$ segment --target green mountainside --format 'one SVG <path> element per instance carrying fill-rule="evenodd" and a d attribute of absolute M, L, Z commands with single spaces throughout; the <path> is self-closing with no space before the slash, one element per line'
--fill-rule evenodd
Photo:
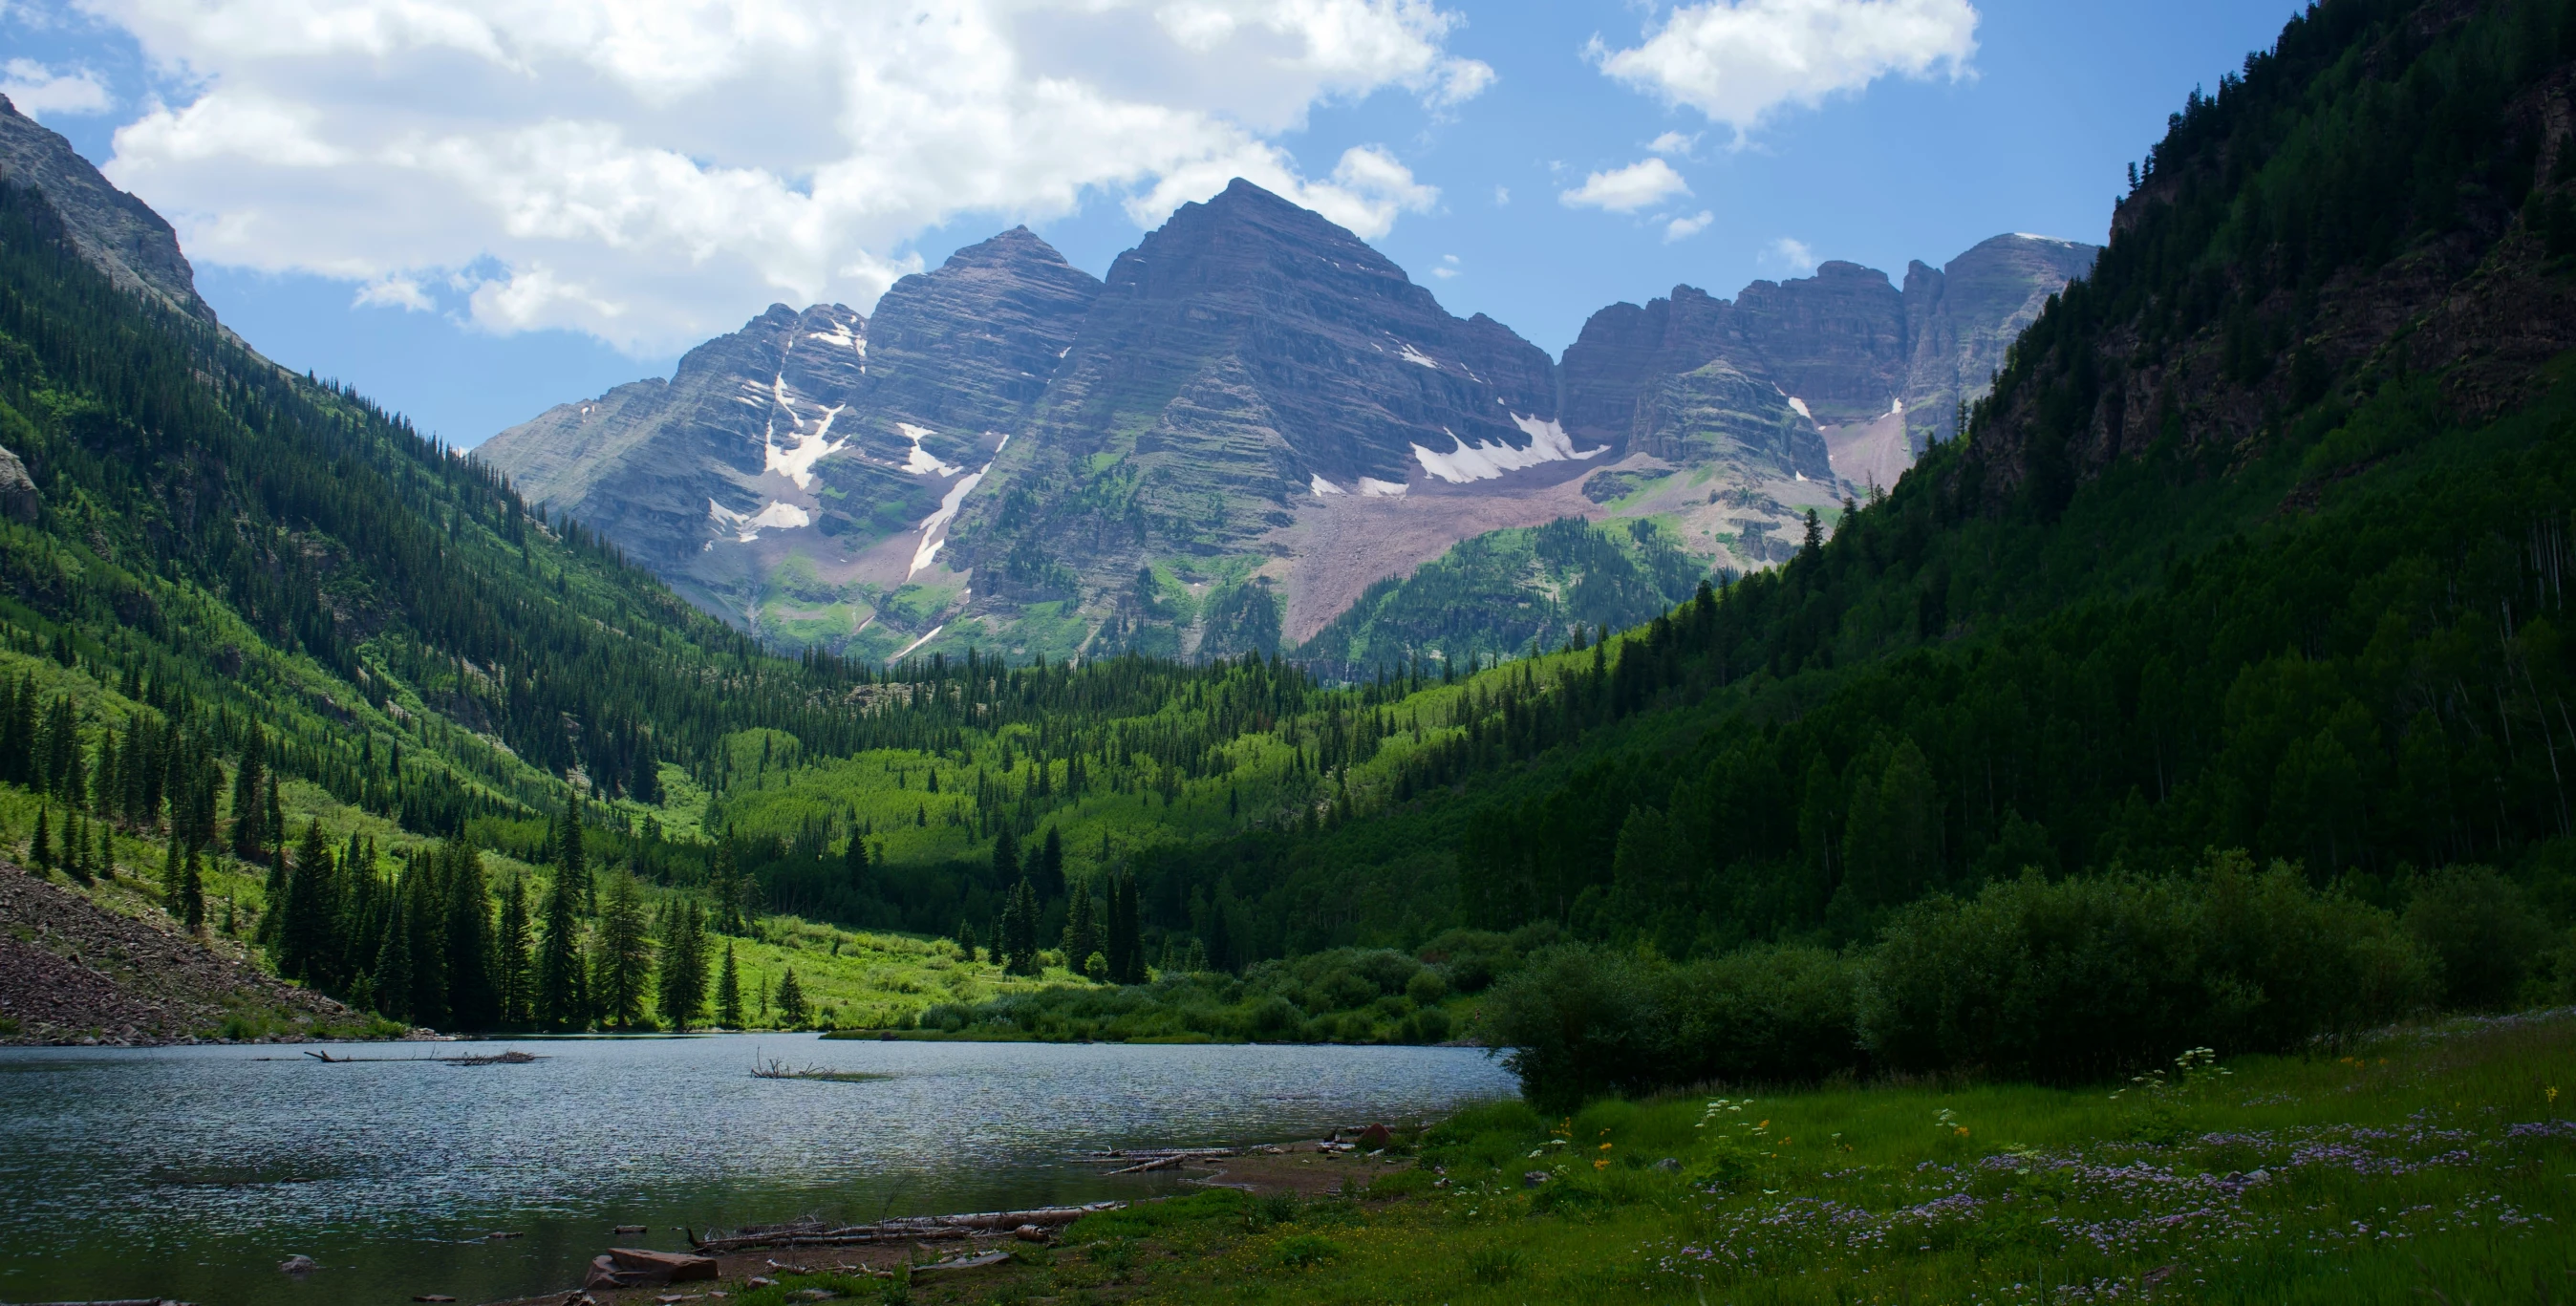
<path fill-rule="evenodd" d="M 1509 973 L 1551 943 L 1604 944 L 1626 960 L 1563 993 L 1843 993 L 1909 938 L 1946 966 L 1939 903 L 1992 900 L 1977 921 L 2118 920 L 2144 899 L 2097 886 L 2261 884 L 2284 915 L 2449 959 L 2413 973 L 2471 1005 L 2559 982 L 2576 882 L 2569 799 L 2576 655 L 2560 627 L 2576 509 L 2576 156 L 2567 124 L 2576 5 L 2550 0 L 2462 6 L 2335 0 L 2173 118 L 2090 277 L 2047 303 L 1960 437 L 1770 569 L 1711 589 L 1665 529 L 1559 523 L 1483 537 L 1366 596 L 1292 660 L 1253 650 L 1191 664 L 1137 654 L 1081 661 L 936 654 L 877 672 L 817 654 L 780 659 L 690 609 L 580 529 L 531 515 L 504 485 L 348 394 L 282 374 L 210 326 L 115 288 L 26 190 L 0 204 L 0 442 L 26 461 L 34 515 L 0 525 L 9 782 L 53 832 L 29 859 L 86 874 L 95 827 L 187 916 L 194 855 L 228 906 L 202 919 L 268 943 L 283 972 L 411 1018 L 575 1026 L 727 1015 L 713 957 L 756 959 L 763 1009 L 801 1024 L 768 968 L 835 966 L 846 944 L 903 971 L 905 989 L 836 988 L 837 1021 L 1019 1027 L 1023 1032 L 1405 1038 L 1451 1027 L 1415 1016 L 1502 977 L 1497 1019 L 1546 1007 Z M 1144 565 L 1130 607 L 1189 604 L 1221 648 L 1265 649 L 1276 613 Z M 1106 1014 L 995 988 L 1091 975 L 1165 979 Z M 971 523 L 985 552 L 1043 536 L 1007 513 Z M 2447 916 L 2431 885 L 2474 884 L 2485 906 Z M 1691 1077 L 1645 1053 L 1621 1088 Z M 1591 628 L 1637 610 L 1662 614 L 1604 641 Z M 2109 1033 L 2093 1071 L 2136 1053 Z M 935 961 L 962 985 L 925 991 Z"/>

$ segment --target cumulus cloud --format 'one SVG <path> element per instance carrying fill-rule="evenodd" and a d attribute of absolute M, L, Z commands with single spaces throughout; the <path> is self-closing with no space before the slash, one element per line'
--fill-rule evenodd
<path fill-rule="evenodd" d="M 1442 255 L 1442 264 L 1431 269 L 1432 276 L 1445 280 L 1453 278 L 1461 274 L 1460 257 L 1454 254 Z"/>
<path fill-rule="evenodd" d="M 1890 74 L 1925 79 L 1944 72 L 1954 79 L 1968 75 L 1979 15 L 1968 0 L 1710 0 L 1680 7 L 1637 47 L 1612 51 L 1595 39 L 1589 53 L 1607 75 L 1734 129 L 1739 139 L 1785 105 L 1811 107 L 1833 94 L 1855 92 Z"/>
<path fill-rule="evenodd" d="M 1623 168 L 1589 174 L 1581 186 L 1560 192 L 1560 201 L 1570 207 L 1592 207 L 1625 214 L 1660 203 L 1667 198 L 1690 193 L 1687 183 L 1662 157 L 1652 157 Z"/>
<path fill-rule="evenodd" d="M 130 32 L 174 95 L 119 131 L 108 175 L 169 215 L 196 261 L 349 279 L 360 302 L 415 308 L 441 294 L 490 331 L 573 328 L 647 354 L 732 328 L 769 301 L 871 303 L 892 280 L 921 265 L 902 250 L 913 235 L 958 220 L 1043 221 L 1103 196 L 1143 226 L 1243 175 L 1370 237 L 1438 199 L 1393 153 L 1374 145 L 1345 150 L 1328 175 L 1310 178 L 1274 139 L 1303 125 L 1313 107 L 1394 90 L 1437 110 L 1483 91 L 1494 72 L 1444 48 L 1460 20 L 1427 0 L 960 0 L 933 6 L 768 0 L 81 0 L 93 14 Z"/>
<path fill-rule="evenodd" d="M 1692 237 L 1713 223 L 1713 212 L 1704 209 L 1694 215 L 1671 219 L 1666 225 L 1664 239 L 1667 244 Z"/>
<path fill-rule="evenodd" d="M 102 114 L 114 106 L 114 98 L 97 74 L 85 68 L 56 69 L 27 58 L 14 58 L 0 68 L 0 90 L 24 115 L 41 120 L 54 115 Z"/>
<path fill-rule="evenodd" d="M 1699 139 L 1699 134 L 1685 135 L 1677 131 L 1665 131 L 1645 146 L 1650 153 L 1665 155 L 1675 155 L 1688 158 Z"/>

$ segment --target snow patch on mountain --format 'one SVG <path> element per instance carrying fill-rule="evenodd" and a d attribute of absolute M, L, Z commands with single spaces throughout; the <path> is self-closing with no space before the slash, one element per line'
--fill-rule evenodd
<path fill-rule="evenodd" d="M 1525 448 L 1516 448 L 1497 442 L 1480 442 L 1471 446 L 1444 427 L 1455 448 L 1447 453 L 1437 453 L 1417 443 L 1411 446 L 1416 458 L 1430 475 L 1453 484 L 1501 478 L 1505 473 L 1551 462 L 1588 459 L 1609 451 L 1608 446 L 1577 452 L 1558 421 L 1511 414 L 1514 422 L 1532 442 Z"/>
<path fill-rule="evenodd" d="M 936 432 L 930 428 L 899 421 L 896 428 L 910 441 L 911 446 L 904 470 L 914 474 L 946 476 L 956 475 L 962 469 L 945 463 L 921 447 L 922 440 Z"/>

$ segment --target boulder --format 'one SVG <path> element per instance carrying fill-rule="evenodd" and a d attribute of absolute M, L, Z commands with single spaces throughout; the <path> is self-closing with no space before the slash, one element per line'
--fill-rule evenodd
<path fill-rule="evenodd" d="M 4 447 L 0 447 L 0 516 L 27 523 L 34 523 L 40 517 L 41 501 L 37 486 L 18 456 Z"/>
<path fill-rule="evenodd" d="M 719 1263 L 713 1258 L 689 1254 L 637 1249 L 614 1248 L 594 1259 L 590 1273 L 583 1286 L 586 1290 L 661 1285 L 677 1282 L 717 1279 Z"/>
<path fill-rule="evenodd" d="M 298 1277 L 311 1273 L 318 1268 L 317 1263 L 308 1256 L 298 1254 L 290 1256 L 278 1264 L 279 1272 Z"/>
<path fill-rule="evenodd" d="M 1358 1145 L 1373 1150 L 1384 1149 L 1392 1136 L 1385 1125 L 1373 1123 L 1361 1131 L 1357 1138 Z"/>

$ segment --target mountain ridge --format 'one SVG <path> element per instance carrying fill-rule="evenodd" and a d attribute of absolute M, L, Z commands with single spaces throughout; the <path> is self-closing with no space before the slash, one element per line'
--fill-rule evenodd
<path fill-rule="evenodd" d="M 1804 280 L 1754 282 L 1730 302 L 1682 285 L 1670 297 L 1600 309 L 1559 362 L 1482 313 L 1457 319 L 1383 254 L 1316 214 L 1239 178 L 1211 200 L 1184 205 L 1095 282 L 1021 226 L 897 283 L 868 320 L 835 308 L 859 352 L 860 380 L 782 402 L 800 432 L 845 408 L 789 487 L 748 458 L 751 436 L 718 420 L 626 415 L 631 386 L 512 428 L 477 451 L 535 499 L 592 524 L 708 609 L 773 641 L 879 658 L 983 643 L 1030 658 L 1130 649 L 1187 656 L 1300 646 L 1382 580 L 1399 579 L 1480 534 L 1570 518 L 1660 520 L 1715 572 L 1775 565 L 1812 509 L 1831 527 L 1842 499 L 1890 482 L 1946 424 L 2013 329 L 2090 260 L 2093 246 L 2018 235 L 1984 241 L 1939 270 L 1914 262 L 1900 292 L 1882 272 L 1830 261 Z M 726 390 L 712 408 L 743 428 L 736 394 L 780 379 L 748 356 L 692 383 Z M 567 416 L 658 424 L 649 450 L 585 446 Z M 711 509 L 697 517 L 660 482 L 688 482 Z M 624 481 L 567 469 L 584 462 L 631 468 Z"/>

